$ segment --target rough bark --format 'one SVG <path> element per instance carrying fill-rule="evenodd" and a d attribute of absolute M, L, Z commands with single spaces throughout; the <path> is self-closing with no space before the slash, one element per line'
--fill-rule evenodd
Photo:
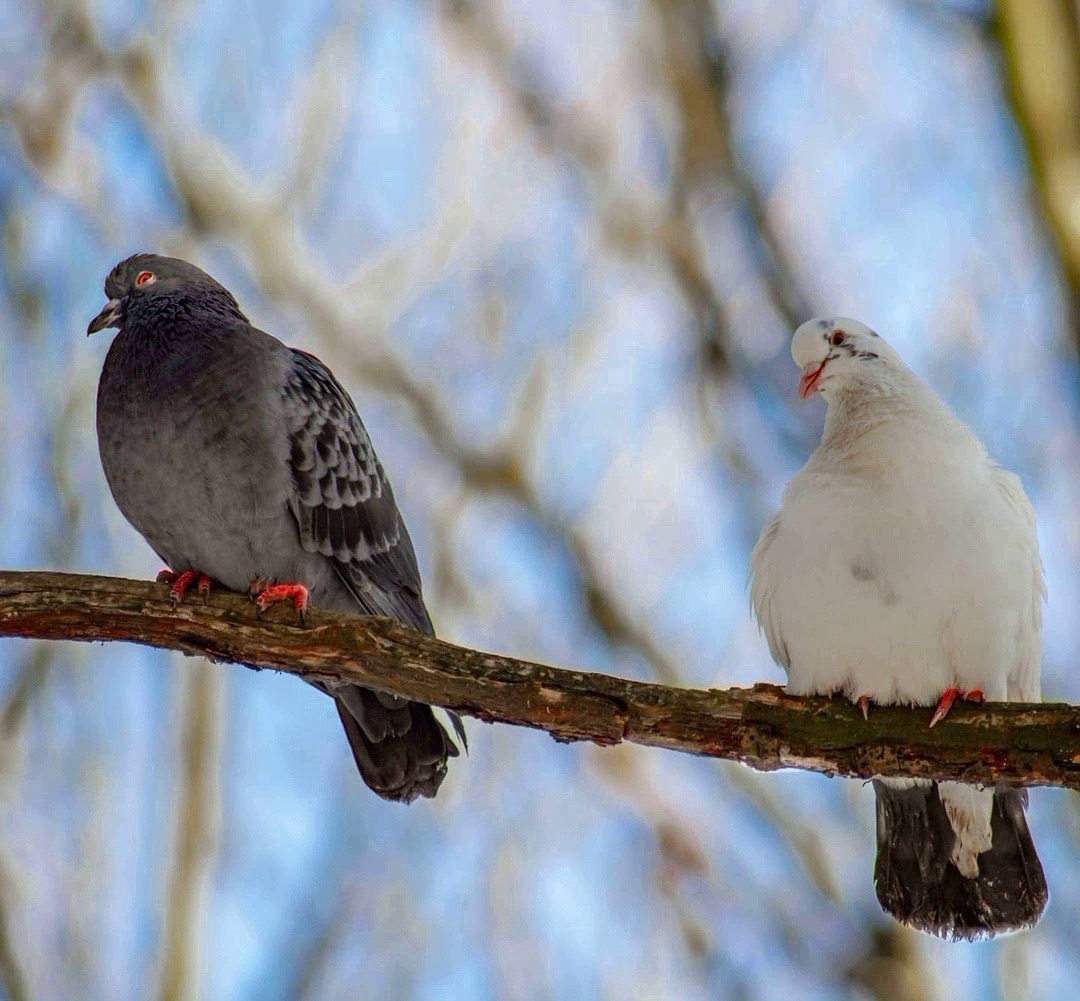
<path fill-rule="evenodd" d="M 957 705 L 944 723 L 930 730 L 928 709 L 874 707 L 867 722 L 845 699 L 791 697 L 774 685 L 718 690 L 681 689 L 570 669 L 560 669 L 460 647 L 420 634 L 391 620 L 342 616 L 312 610 L 302 626 L 289 606 L 274 608 L 260 619 L 245 597 L 216 591 L 206 603 L 192 598 L 173 610 L 164 585 L 109 577 L 37 572 L 0 572 L 0 636 L 138 643 L 258 668 L 274 668 L 327 683 L 354 682 L 449 708 L 483 720 L 543 729 L 561 741 L 589 740 L 604 746 L 624 741 L 739 761 L 761 771 L 788 767 L 864 779 L 877 774 L 1080 788 L 1080 708 L 1062 704 L 1013 704 Z"/>

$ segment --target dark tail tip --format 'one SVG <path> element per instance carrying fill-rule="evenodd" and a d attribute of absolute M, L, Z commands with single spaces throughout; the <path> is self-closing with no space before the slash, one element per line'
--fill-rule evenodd
<path fill-rule="evenodd" d="M 459 755 L 458 749 L 436 718 L 430 706 L 351 685 L 334 691 L 336 705 L 357 767 L 365 783 L 379 796 L 390 801 L 409 803 L 419 797 L 434 797 L 446 775 L 448 758 Z"/>
<path fill-rule="evenodd" d="M 935 783 L 899 789 L 875 779 L 878 848 L 874 879 L 877 897 L 884 910 L 903 923 L 944 938 L 970 940 L 1033 926 L 1038 921 L 1048 900 L 1047 885 L 1025 817 L 1026 790 L 999 788 L 994 795 L 991 824 L 992 848 L 978 855 L 979 876 L 972 878 L 964 877 L 951 859 L 955 836 Z"/>

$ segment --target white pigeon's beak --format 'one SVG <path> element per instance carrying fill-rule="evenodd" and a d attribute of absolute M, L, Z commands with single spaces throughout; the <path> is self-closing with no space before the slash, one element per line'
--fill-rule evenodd
<path fill-rule="evenodd" d="M 799 397 L 805 401 L 815 390 L 825 369 L 828 358 L 818 363 L 811 363 L 802 370 L 798 388 Z"/>

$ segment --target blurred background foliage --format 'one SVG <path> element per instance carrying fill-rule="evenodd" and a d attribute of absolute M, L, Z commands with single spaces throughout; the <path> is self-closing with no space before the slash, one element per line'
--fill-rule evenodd
<path fill-rule="evenodd" d="M 1080 701 L 1071 673 L 1080 649 L 1080 426 L 1075 279 L 1080 272 L 1080 74 L 1076 6 L 1068 0 L 859 0 L 596 0 L 506 1 L 0 0 L 0 565 L 153 575 L 156 559 L 113 508 L 97 460 L 92 399 L 109 335 L 83 338 L 111 264 L 138 249 L 186 256 L 230 286 L 256 324 L 323 357 L 352 391 L 392 478 L 420 555 L 431 612 L 443 637 L 516 655 L 673 683 L 720 686 L 782 679 L 749 617 L 743 581 L 751 542 L 821 430 L 822 403 L 797 404 L 787 340 L 811 314 L 851 314 L 882 331 L 1023 478 L 1037 508 L 1049 584 L 1044 679 L 1047 698 Z M 704 998 L 1050 999 L 1071 996 L 1080 977 L 1077 798 L 1049 789 L 1032 793 L 1031 819 L 1053 893 L 1047 917 L 1032 933 L 969 947 L 919 937 L 885 920 L 873 898 L 873 796 L 859 784 L 794 773 L 760 776 L 739 767 L 646 750 L 559 746 L 536 732 L 471 724 L 471 756 L 455 762 L 438 800 L 404 809 L 377 800 L 359 783 L 329 700 L 290 678 L 206 665 L 143 649 L 6 643 L 0 649 L 0 995 L 9 999 Z"/>

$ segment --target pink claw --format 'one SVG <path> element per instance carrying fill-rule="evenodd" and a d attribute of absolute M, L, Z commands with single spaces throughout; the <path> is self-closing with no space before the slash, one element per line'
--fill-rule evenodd
<path fill-rule="evenodd" d="M 256 605 L 259 613 L 264 612 L 270 605 L 285 600 L 291 600 L 302 624 L 305 619 L 305 615 L 309 602 L 309 591 L 305 585 L 298 583 L 284 583 L 270 584 L 264 580 L 252 580 L 250 587 L 252 594 L 256 596 Z"/>
<path fill-rule="evenodd" d="M 210 576 L 193 569 L 188 569 L 178 573 L 167 567 L 158 572 L 156 582 L 170 584 L 169 592 L 170 600 L 174 607 L 181 602 L 193 583 L 196 584 L 197 591 L 205 600 L 210 593 L 212 582 Z"/>
<path fill-rule="evenodd" d="M 929 727 L 931 728 L 946 718 L 960 692 L 957 687 L 949 687 L 942 695 L 934 711 L 930 720 Z"/>
<path fill-rule="evenodd" d="M 984 701 L 984 695 L 981 689 L 975 688 L 963 693 L 958 687 L 950 687 L 942 695 L 933 713 L 929 724 L 931 728 L 946 718 L 958 697 L 962 700 L 980 704 Z"/>

